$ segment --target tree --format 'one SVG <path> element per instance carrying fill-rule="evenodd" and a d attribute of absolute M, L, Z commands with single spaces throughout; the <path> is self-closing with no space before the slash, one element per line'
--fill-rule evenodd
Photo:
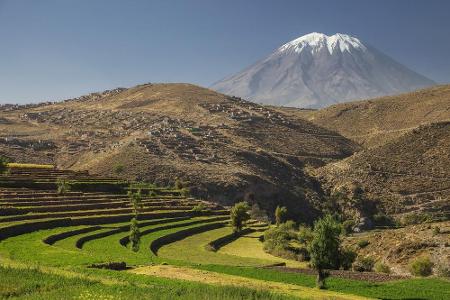
<path fill-rule="evenodd" d="M 269 221 L 269 219 L 265 210 L 261 209 L 259 205 L 256 203 L 254 203 L 251 207 L 250 212 L 249 212 L 252 219 L 259 220 L 257 221 L 268 223 Z"/>
<path fill-rule="evenodd" d="M 7 158 L 2 156 L 0 156 L 0 174 L 3 174 L 7 171 L 8 163 L 9 162 Z"/>
<path fill-rule="evenodd" d="M 131 247 L 132 251 L 137 252 L 139 251 L 140 243 L 140 238 L 141 236 L 140 231 L 138 226 L 138 222 L 136 218 L 134 218 L 131 220 L 130 227 L 130 234 L 129 238 L 131 243 Z"/>
<path fill-rule="evenodd" d="M 342 229 L 341 224 L 334 219 L 331 215 L 327 215 L 321 219 L 317 220 L 314 224 L 313 238 L 308 247 L 311 258 L 310 265 L 317 270 L 318 274 L 316 283 L 318 288 L 322 289 L 325 288 L 325 279 L 329 275 L 326 269 L 335 269 L 339 268 L 340 252 L 340 236 Z"/>
<path fill-rule="evenodd" d="M 69 182 L 65 179 L 60 178 L 59 180 L 58 178 L 56 185 L 57 183 L 57 193 L 62 195 L 70 191 L 71 188 Z"/>
<path fill-rule="evenodd" d="M 183 184 L 182 181 L 177 178 L 175 182 L 174 187 L 175 189 L 179 190 L 183 188 Z"/>
<path fill-rule="evenodd" d="M 132 219 L 130 223 L 130 234 L 129 238 L 131 243 L 131 247 L 132 251 L 136 252 L 139 251 L 140 241 L 140 232 L 138 224 L 138 219 L 139 211 L 142 207 L 142 202 L 141 190 L 138 190 L 138 192 L 134 193 L 130 190 L 128 194 L 130 199 L 131 205 L 132 203 L 134 217 Z"/>
<path fill-rule="evenodd" d="M 283 206 L 282 207 L 278 206 L 277 206 L 275 211 L 276 225 L 277 226 L 284 222 L 287 214 L 287 208 Z"/>
<path fill-rule="evenodd" d="M 249 206 L 247 202 L 240 202 L 235 204 L 232 208 L 230 212 L 231 224 L 233 228 L 233 232 L 235 233 L 239 233 L 242 229 L 244 225 L 245 222 L 250 219 L 250 216 L 248 212 L 249 208 Z"/>
<path fill-rule="evenodd" d="M 142 198 L 141 194 L 141 190 L 139 190 L 135 193 L 134 193 L 131 191 L 128 192 L 128 195 L 130 199 L 131 205 L 132 203 L 134 217 L 137 219 L 139 212 L 139 211 L 142 207 L 142 203 L 141 202 Z"/>

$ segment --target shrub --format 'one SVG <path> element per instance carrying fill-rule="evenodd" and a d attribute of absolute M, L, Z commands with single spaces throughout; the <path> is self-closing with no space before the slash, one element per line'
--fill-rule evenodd
<path fill-rule="evenodd" d="M 186 187 L 185 187 L 181 189 L 180 192 L 181 196 L 186 198 L 189 197 L 190 197 L 190 188 Z"/>
<path fill-rule="evenodd" d="M 174 187 L 175 189 L 179 190 L 183 188 L 183 183 L 177 178 L 175 182 Z"/>
<path fill-rule="evenodd" d="M 269 228 L 271 229 L 266 230 L 264 234 L 264 250 L 271 253 L 274 251 L 279 250 L 285 250 L 289 248 L 290 237 L 289 233 L 285 230 L 278 228 Z"/>
<path fill-rule="evenodd" d="M 56 185 L 57 183 L 57 193 L 60 194 L 64 194 L 70 191 L 71 189 L 71 187 L 68 181 L 64 179 L 58 179 Z"/>
<path fill-rule="evenodd" d="M 353 264 L 353 269 L 354 271 L 363 272 L 371 272 L 373 269 L 375 262 L 375 261 L 372 257 L 368 256 L 364 257 L 359 257 L 359 255 Z"/>
<path fill-rule="evenodd" d="M 233 228 L 233 232 L 237 233 L 241 231 L 246 221 L 250 219 L 250 216 L 248 212 L 249 208 L 248 203 L 246 202 L 239 202 L 234 205 L 230 211 L 231 224 Z"/>
<path fill-rule="evenodd" d="M 357 256 L 357 253 L 351 249 L 349 248 L 342 248 L 340 252 L 340 264 L 341 268 L 345 270 L 349 270 L 352 266 L 352 265 L 355 260 Z"/>
<path fill-rule="evenodd" d="M 360 249 L 361 247 L 361 249 L 366 247 L 371 243 L 367 240 L 359 240 L 357 244 Z"/>
<path fill-rule="evenodd" d="M 192 211 L 198 212 L 202 212 L 206 210 L 206 206 L 205 204 L 201 202 L 201 203 L 198 204 L 192 208 Z"/>
<path fill-rule="evenodd" d="M 282 224 L 278 227 L 273 227 L 265 231 L 264 236 L 264 250 L 276 256 L 291 259 L 299 259 L 304 260 L 310 258 L 306 250 L 307 249 L 295 249 L 290 246 L 290 242 L 297 239 L 296 225 L 294 221 L 289 221 Z"/>
<path fill-rule="evenodd" d="M 430 214 L 426 213 L 412 213 L 405 215 L 402 219 L 402 224 L 405 225 L 412 225 L 424 223 L 432 221 L 432 218 Z"/>
<path fill-rule="evenodd" d="M 445 265 L 439 264 L 437 268 L 436 272 L 438 276 L 443 277 L 450 278 L 450 267 L 449 265 Z"/>
<path fill-rule="evenodd" d="M 392 217 L 382 213 L 378 213 L 373 216 L 373 221 L 375 226 L 389 227 L 393 227 L 397 225 L 395 220 Z"/>
<path fill-rule="evenodd" d="M 433 271 L 434 264 L 431 261 L 429 257 L 425 256 L 426 257 L 420 257 L 416 259 L 409 265 L 409 269 L 412 275 L 417 276 L 421 276 L 425 277 L 431 275 Z"/>
<path fill-rule="evenodd" d="M 124 170 L 124 166 L 120 164 L 118 164 L 114 166 L 113 171 L 116 174 L 121 174 Z"/>
<path fill-rule="evenodd" d="M 0 174 L 4 174 L 7 171 L 8 165 L 9 160 L 5 157 L 4 156 L 0 156 Z"/>
<path fill-rule="evenodd" d="M 284 207 L 277 206 L 275 210 L 276 225 L 278 226 L 285 221 L 285 220 L 287 213 L 287 208 L 283 206 Z"/>
<path fill-rule="evenodd" d="M 258 204 L 256 203 L 254 204 L 253 204 L 250 210 L 250 214 L 251 218 L 257 220 L 261 222 L 269 223 L 269 219 L 265 210 L 262 210 Z"/>
<path fill-rule="evenodd" d="M 309 227 L 304 226 L 300 226 L 298 234 L 298 239 L 300 243 L 309 244 L 313 238 L 313 232 L 311 228 Z"/>
<path fill-rule="evenodd" d="M 375 272 L 380 273 L 390 274 L 391 272 L 390 267 L 388 265 L 384 264 L 381 262 L 377 262 L 374 266 L 374 268 Z"/>
<path fill-rule="evenodd" d="M 355 221 L 350 219 L 351 220 L 347 220 L 342 223 L 344 234 L 347 235 L 351 234 L 353 231 L 354 226 L 355 228 L 356 223 Z"/>
<path fill-rule="evenodd" d="M 440 232 L 440 227 L 437 226 L 433 228 L 433 235 L 437 235 L 440 234 L 441 230 Z"/>

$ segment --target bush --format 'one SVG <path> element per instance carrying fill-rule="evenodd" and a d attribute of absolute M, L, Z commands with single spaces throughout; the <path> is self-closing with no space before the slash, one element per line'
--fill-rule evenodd
<path fill-rule="evenodd" d="M 441 230 L 440 232 L 440 227 L 437 226 L 433 228 L 433 235 L 437 235 L 440 234 Z"/>
<path fill-rule="evenodd" d="M 392 217 L 382 213 L 378 213 L 373 216 L 373 221 L 375 226 L 390 227 L 392 227 L 397 226 L 396 222 Z"/>
<path fill-rule="evenodd" d="M 436 272 L 439 277 L 443 277 L 450 278 L 450 267 L 449 265 L 445 265 L 439 264 L 439 266 L 437 268 L 437 272 Z"/>
<path fill-rule="evenodd" d="M 357 244 L 360 249 L 361 247 L 361 249 L 366 247 L 371 243 L 367 240 L 359 240 Z"/>
<path fill-rule="evenodd" d="M 206 205 L 204 203 L 200 203 L 198 204 L 192 208 L 192 211 L 198 212 L 202 212 L 206 210 Z"/>
<path fill-rule="evenodd" d="M 313 238 L 313 232 L 311 228 L 309 227 L 304 226 L 300 226 L 298 234 L 298 239 L 300 243 L 309 244 Z"/>
<path fill-rule="evenodd" d="M 57 193 L 62 195 L 70 191 L 71 189 L 71 187 L 68 181 L 64 179 L 58 179 L 56 185 L 57 183 Z"/>
<path fill-rule="evenodd" d="M 375 272 L 380 273 L 390 274 L 391 272 L 390 268 L 389 266 L 384 264 L 381 262 L 377 262 L 374 266 L 374 268 Z"/>
<path fill-rule="evenodd" d="M 412 213 L 405 215 L 402 219 L 402 224 L 405 225 L 414 225 L 428 222 L 432 221 L 432 218 L 430 214 L 426 213 Z"/>
<path fill-rule="evenodd" d="M 181 196 L 186 198 L 189 197 L 190 197 L 190 188 L 186 187 L 185 187 L 181 189 L 180 192 Z"/>
<path fill-rule="evenodd" d="M 4 174 L 7 170 L 9 160 L 5 157 L 4 156 L 0 156 L 0 174 Z"/>
<path fill-rule="evenodd" d="M 124 166 L 120 164 L 118 164 L 114 166 L 113 170 L 115 174 L 121 174 L 124 170 Z"/>
<path fill-rule="evenodd" d="M 353 228 L 355 227 L 356 223 L 354 220 L 347 220 L 343 222 L 342 227 L 343 225 L 343 230 L 345 235 L 349 235 L 349 234 L 353 233 Z"/>
<path fill-rule="evenodd" d="M 429 257 L 425 256 L 426 257 L 420 257 L 416 259 L 410 264 L 409 269 L 412 275 L 417 276 L 421 276 L 425 277 L 431 275 L 433 271 L 434 264 L 431 261 Z"/>
<path fill-rule="evenodd" d="M 260 222 L 269 223 L 269 218 L 267 215 L 266 211 L 260 208 L 260 206 L 256 203 L 254 203 L 251 208 L 250 211 L 250 215 L 252 219 L 260 221 Z"/>
<path fill-rule="evenodd" d="M 340 264 L 341 268 L 345 270 L 349 270 L 354 262 L 357 256 L 357 253 L 351 249 L 349 248 L 342 248 L 340 252 Z"/>
<path fill-rule="evenodd" d="M 290 242 L 297 239 L 296 224 L 292 221 L 288 221 L 282 224 L 278 227 L 273 227 L 265 231 L 264 236 L 264 250 L 269 253 L 273 255 L 285 258 L 292 259 L 300 259 L 304 260 L 310 257 L 305 249 L 294 249 L 290 246 Z"/>
<path fill-rule="evenodd" d="M 183 184 L 182 181 L 177 178 L 175 182 L 174 187 L 175 189 L 179 190 L 183 188 Z"/>
<path fill-rule="evenodd" d="M 375 262 L 375 261 L 372 257 L 368 256 L 364 257 L 360 257 L 358 256 L 356 260 L 353 264 L 353 269 L 354 271 L 363 272 L 371 272 L 373 269 Z"/>

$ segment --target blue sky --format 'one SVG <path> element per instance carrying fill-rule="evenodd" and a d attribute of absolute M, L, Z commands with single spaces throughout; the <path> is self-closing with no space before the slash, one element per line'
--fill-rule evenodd
<path fill-rule="evenodd" d="M 338 32 L 351 34 L 370 44 L 416 71 L 440 83 L 450 83 L 450 1 L 426 0 L 355 1 L 245 0 L 179 0 L 144 1 L 84 0 L 73 1 L 55 0 L 0 0 L 0 103 L 21 103 L 62 99 L 120 86 L 127 87 L 146 82 L 189 82 L 206 86 L 251 64 L 270 53 L 281 44 L 313 31 L 331 34 Z"/>

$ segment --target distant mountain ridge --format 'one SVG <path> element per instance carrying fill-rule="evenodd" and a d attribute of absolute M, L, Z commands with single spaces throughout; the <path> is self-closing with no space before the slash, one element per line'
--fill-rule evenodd
<path fill-rule="evenodd" d="M 411 70 L 374 48 L 361 42 L 358 38 L 339 33 L 330 36 L 320 33 L 311 33 L 284 44 L 267 57 L 238 73 L 213 84 L 211 88 L 222 93 L 238 96 L 259 103 L 274 105 L 310 108 L 318 108 L 347 101 L 403 93 L 434 85 L 433 81 Z"/>

